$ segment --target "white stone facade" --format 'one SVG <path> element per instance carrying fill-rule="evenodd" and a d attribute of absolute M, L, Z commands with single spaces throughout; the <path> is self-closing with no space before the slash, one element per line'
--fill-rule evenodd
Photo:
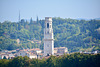
<path fill-rule="evenodd" d="M 45 17 L 45 23 L 44 36 L 44 56 L 50 55 L 54 55 L 54 40 L 53 35 L 52 22 L 52 18 L 50 17 Z"/>

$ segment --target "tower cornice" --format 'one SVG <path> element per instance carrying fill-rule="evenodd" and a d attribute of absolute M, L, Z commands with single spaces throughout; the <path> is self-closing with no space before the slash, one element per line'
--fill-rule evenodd
<path fill-rule="evenodd" d="M 42 39 L 45 41 L 51 41 L 55 39 L 53 39 Z"/>

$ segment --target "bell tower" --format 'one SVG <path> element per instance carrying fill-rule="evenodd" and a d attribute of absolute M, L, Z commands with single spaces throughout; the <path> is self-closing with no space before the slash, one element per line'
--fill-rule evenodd
<path fill-rule="evenodd" d="M 54 40 L 53 35 L 52 22 L 52 18 L 50 17 L 45 17 L 45 23 L 44 36 L 44 56 L 53 55 L 54 55 Z"/>

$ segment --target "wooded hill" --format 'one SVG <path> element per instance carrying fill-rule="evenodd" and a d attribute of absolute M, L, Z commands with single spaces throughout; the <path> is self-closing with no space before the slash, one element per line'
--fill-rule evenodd
<path fill-rule="evenodd" d="M 71 18 L 66 19 L 60 18 L 59 17 L 51 19 L 53 20 L 53 24 L 54 40 L 55 38 L 54 45 L 56 47 L 66 47 L 68 48 L 70 52 L 76 51 L 83 50 L 90 48 L 93 48 L 89 51 L 98 50 L 100 50 L 100 20 L 88 20 L 90 21 L 83 20 L 69 19 Z M 19 48 L 34 48 L 38 47 L 42 49 L 43 49 L 43 40 L 44 34 L 43 35 L 44 31 L 44 22 L 45 24 L 44 20 L 38 20 L 37 18 L 37 21 L 33 21 L 31 18 L 29 23 L 28 21 L 27 21 L 23 19 L 19 22 L 13 22 L 7 21 L 0 23 L 0 50 L 7 49 L 7 50 L 11 50 Z M 34 40 L 41 40 L 42 42 L 41 44 L 34 43 L 30 42 Z M 19 43 L 15 40 L 19 39 L 20 41 Z"/>

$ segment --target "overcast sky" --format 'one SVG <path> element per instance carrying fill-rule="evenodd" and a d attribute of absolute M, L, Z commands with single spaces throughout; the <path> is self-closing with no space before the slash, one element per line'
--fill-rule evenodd
<path fill-rule="evenodd" d="M 83 18 L 87 19 L 100 18 L 100 0 L 0 0 L 0 22 L 2 22 L 6 20 L 12 21 L 16 21 L 16 22 L 18 21 L 19 11 L 20 9 L 21 19 L 30 19 L 32 16 L 33 20 L 36 20 L 36 16 L 40 17 L 38 18 L 40 19 L 44 19 L 46 17 L 54 17 L 69 18 L 75 19 L 78 18 Z"/>

